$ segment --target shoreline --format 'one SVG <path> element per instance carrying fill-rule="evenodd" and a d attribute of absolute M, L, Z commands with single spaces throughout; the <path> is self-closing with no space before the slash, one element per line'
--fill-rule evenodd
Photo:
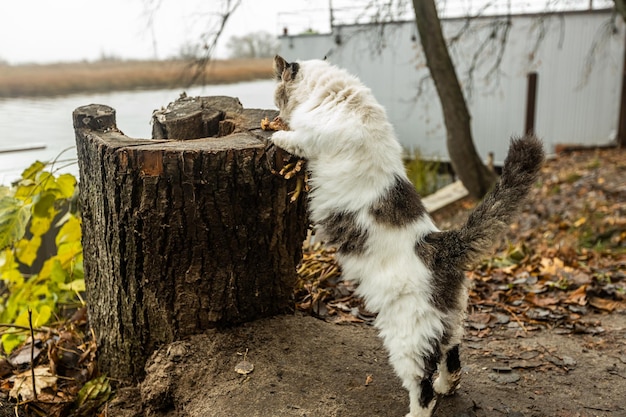
<path fill-rule="evenodd" d="M 199 85 L 226 84 L 272 78 L 272 58 L 261 59 L 236 59 L 211 61 L 203 71 L 198 71 L 191 61 L 183 60 L 149 61 L 109 61 L 43 64 L 29 64 L 12 66 L 0 64 L 0 98 L 23 98 L 54 97 L 75 94 L 117 91 L 147 90 L 177 88 L 187 88 Z"/>

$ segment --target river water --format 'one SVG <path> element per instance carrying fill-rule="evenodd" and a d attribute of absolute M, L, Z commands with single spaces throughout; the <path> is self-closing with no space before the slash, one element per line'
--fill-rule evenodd
<path fill-rule="evenodd" d="M 75 139 L 72 122 L 72 113 L 75 108 L 92 103 L 108 105 L 116 110 L 117 127 L 128 136 L 135 138 L 151 138 L 151 115 L 153 111 L 177 99 L 183 89 L 173 90 L 144 90 L 98 94 L 75 95 L 53 98 L 30 98 L 0 99 L 0 185 L 6 185 L 20 176 L 22 171 L 36 160 L 51 161 L 58 157 L 55 167 L 61 172 L 68 172 L 78 175 L 78 167 L 76 160 Z M 238 97 L 245 108 L 255 108 L 274 109 L 273 98 L 274 81 L 270 80 L 221 85 L 195 87 L 185 90 L 188 96 L 200 96 L 222 95 Z M 1 150 L 30 146 L 37 147 L 45 145 L 44 149 L 6 153 Z"/>

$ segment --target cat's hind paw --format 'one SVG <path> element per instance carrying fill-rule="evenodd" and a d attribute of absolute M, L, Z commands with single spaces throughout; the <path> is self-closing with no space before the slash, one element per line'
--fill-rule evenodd
<path fill-rule="evenodd" d="M 436 379 L 433 384 L 433 387 L 436 393 L 442 395 L 446 395 L 446 396 L 454 394 L 460 385 L 461 374 L 460 370 L 451 374 L 447 374 L 445 378 L 441 373 Z"/>

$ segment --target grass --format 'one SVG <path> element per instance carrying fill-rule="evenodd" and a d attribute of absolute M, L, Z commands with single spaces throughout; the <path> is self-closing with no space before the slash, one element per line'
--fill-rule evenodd
<path fill-rule="evenodd" d="M 420 155 L 418 155 L 410 159 L 405 159 L 405 168 L 410 181 L 411 181 L 420 195 L 425 196 L 433 193 L 446 184 L 451 182 L 450 179 L 440 173 L 441 163 L 438 161 L 429 161 L 420 159 Z"/>
<path fill-rule="evenodd" d="M 15 97 L 33 97 L 54 96 L 88 92 L 102 92 L 128 90 L 188 87 L 195 84 L 221 84 L 267 78 L 272 77 L 272 66 L 271 59 L 213 60 L 193 82 L 194 76 L 198 74 L 197 68 L 193 67 L 189 61 L 176 60 L 166 61 L 109 61 L 53 64 L 47 65 L 22 65 L 16 66 L 0 65 L 0 97 L 8 98 Z"/>

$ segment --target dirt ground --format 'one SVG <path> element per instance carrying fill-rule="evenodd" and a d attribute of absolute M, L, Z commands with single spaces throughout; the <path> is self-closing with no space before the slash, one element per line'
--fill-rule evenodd
<path fill-rule="evenodd" d="M 522 260 L 504 246 L 509 263 L 483 265 L 475 275 L 465 339 L 462 346 L 463 380 L 456 395 L 440 399 L 436 417 L 626 417 L 626 311 L 623 307 L 624 255 L 624 204 L 626 193 L 626 151 L 607 150 L 565 154 L 547 163 L 542 178 L 508 239 L 527 244 Z M 122 390 L 109 406 L 105 415 L 125 417 L 295 416 L 320 417 L 404 416 L 408 411 L 408 396 L 388 363 L 387 355 L 368 316 L 356 314 L 364 323 L 351 323 L 358 300 L 336 301 L 340 284 L 314 277 L 306 282 L 311 294 L 301 296 L 298 306 L 327 320 L 321 320 L 302 313 L 258 321 L 228 330 L 216 330 L 161 348 L 147 365 L 147 378 L 139 387 Z M 471 207 L 461 201 L 435 216 L 438 224 L 445 229 L 459 225 Z M 242 363 L 254 365 L 254 370 L 246 376 L 235 371 Z M 327 300 L 318 295 L 329 294 Z"/>
<path fill-rule="evenodd" d="M 373 328 L 365 324 L 336 325 L 300 314 L 256 321 L 231 330 L 215 330 L 165 347 L 155 354 L 147 366 L 148 376 L 140 387 L 123 390 L 109 406 L 107 415 L 124 417 L 137 416 L 197 417 L 222 416 L 318 416 L 322 417 L 404 416 L 408 409 L 408 397 L 388 364 L 386 354 Z M 466 338 L 462 351 L 464 379 L 457 394 L 440 399 L 435 416 L 466 417 L 498 416 L 519 417 L 557 416 L 561 417 L 626 416 L 626 314 L 588 316 L 597 330 L 597 334 L 560 334 L 559 329 L 525 332 L 516 326 L 504 325 L 487 338 Z M 254 365 L 254 370 L 245 376 L 234 370 L 243 360 Z"/>
<path fill-rule="evenodd" d="M 547 162 L 540 182 L 516 224 L 512 226 L 508 241 L 516 245 L 504 243 L 498 256 L 480 265 L 472 274 L 473 285 L 465 339 L 462 347 L 463 379 L 457 394 L 440 399 L 436 417 L 626 417 L 626 203 L 626 150 L 609 150 L 573 153 Z M 344 292 L 349 286 L 329 278 L 328 272 L 306 279 L 306 292 L 298 291 L 296 307 L 308 313 L 264 319 L 226 330 L 214 330 L 165 346 L 155 353 L 146 367 L 147 378 L 137 387 L 120 388 L 99 414 L 69 414 L 75 417 L 256 417 L 323 417 L 404 416 L 408 411 L 408 396 L 388 363 L 387 355 L 371 323 L 374 318 L 359 309 L 360 302 Z M 462 201 L 434 216 L 443 229 L 458 226 L 472 205 Z M 9 376 L 0 388 L 0 417 L 42 415 L 25 413 L 8 400 Z M 316 259 L 330 258 L 317 253 Z"/>

